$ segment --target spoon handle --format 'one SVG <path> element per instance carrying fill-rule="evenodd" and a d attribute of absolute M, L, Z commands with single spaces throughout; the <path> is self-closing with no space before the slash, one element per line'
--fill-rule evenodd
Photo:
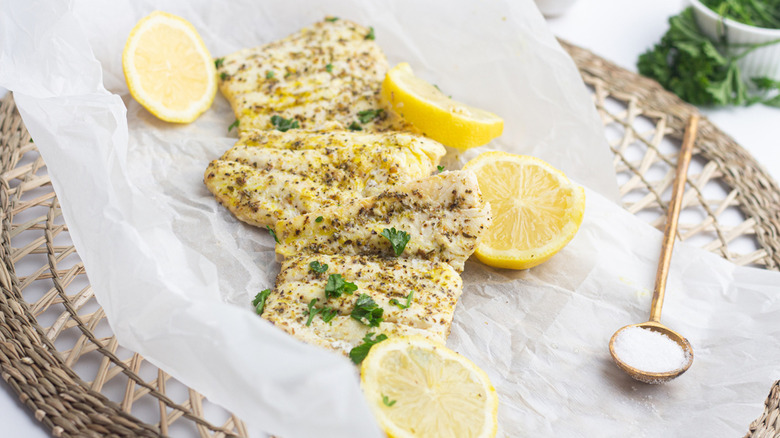
<path fill-rule="evenodd" d="M 655 287 L 651 306 L 650 321 L 659 322 L 663 304 L 666 285 L 673 249 L 677 232 L 678 219 L 687 178 L 687 173 L 697 132 L 699 118 L 698 114 L 693 114 L 688 121 L 678 159 L 673 189 L 668 209 L 660 258 L 656 276 Z"/>

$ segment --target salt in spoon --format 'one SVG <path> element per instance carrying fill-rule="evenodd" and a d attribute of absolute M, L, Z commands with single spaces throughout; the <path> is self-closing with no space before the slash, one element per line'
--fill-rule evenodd
<path fill-rule="evenodd" d="M 687 173 L 697 132 L 699 116 L 695 113 L 688 121 L 676 169 L 676 174 L 665 227 L 661 255 L 657 271 L 649 321 L 642 323 L 625 326 L 617 331 L 612 337 L 609 343 L 610 352 L 616 364 L 633 378 L 646 383 L 661 383 L 674 379 L 688 370 L 693 361 L 693 350 L 688 340 L 683 336 L 660 323 L 660 319 L 671 258 L 677 230 L 677 226 L 686 180 Z M 686 361 L 679 368 L 665 372 L 650 372 L 633 367 L 623 362 L 616 352 L 615 344 L 619 334 L 625 330 L 634 327 L 650 330 L 664 335 L 676 343 L 684 352 Z"/>

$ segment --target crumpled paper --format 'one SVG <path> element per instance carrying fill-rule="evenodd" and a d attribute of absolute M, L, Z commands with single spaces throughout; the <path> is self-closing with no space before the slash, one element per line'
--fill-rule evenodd
<path fill-rule="evenodd" d="M 759 413 L 767 390 L 780 371 L 780 274 L 735 266 L 704 251 L 679 244 L 674 256 L 663 321 L 689 338 L 695 349 L 695 363 L 685 375 L 665 386 L 646 386 L 632 381 L 611 364 L 606 342 L 617 328 L 647 319 L 661 234 L 606 199 L 616 199 L 614 172 L 599 121 L 573 63 L 557 45 L 531 1 L 431 2 L 286 1 L 282 2 L 108 2 L 76 0 L 72 2 L 40 1 L 18 2 L 0 9 L 0 85 L 12 90 L 24 120 L 45 159 L 73 239 L 99 301 L 122 345 L 143 354 L 147 359 L 245 420 L 253 437 L 269 432 L 287 437 L 373 437 L 381 435 L 360 392 L 356 369 L 344 357 L 298 342 L 253 314 L 248 303 L 255 293 L 272 285 L 279 266 L 274 260 L 272 240 L 265 231 L 238 222 L 214 201 L 202 182 L 204 167 L 236 141 L 226 131 L 234 116 L 220 95 L 211 109 L 191 125 L 180 126 L 158 121 L 128 95 L 121 69 L 121 50 L 133 23 L 156 8 L 180 15 L 195 24 L 214 57 L 278 39 L 330 14 L 376 27 L 377 40 L 392 63 L 408 61 L 417 73 L 459 99 L 503 115 L 506 121 L 505 135 L 486 148 L 448 157 L 449 169 L 484 149 L 497 149 L 540 156 L 589 188 L 586 216 L 577 237 L 559 254 L 538 268 L 520 272 L 496 270 L 470 260 L 463 275 L 465 285 L 448 344 L 486 370 L 500 394 L 499 436 L 738 436 Z"/>

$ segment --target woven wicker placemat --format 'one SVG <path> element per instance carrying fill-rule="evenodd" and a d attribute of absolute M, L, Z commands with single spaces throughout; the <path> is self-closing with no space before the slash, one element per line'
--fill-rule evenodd
<path fill-rule="evenodd" d="M 0 211 L 2 242 L 0 249 L 0 375 L 37 418 L 58 437 L 95 436 L 157 436 L 161 435 L 248 436 L 242 422 L 133 353 L 119 346 L 95 300 L 81 262 L 72 245 L 44 164 L 9 95 L 0 104 Z M 678 235 L 741 265 L 754 265 L 778 271 L 780 266 L 780 189 L 762 167 L 730 138 L 705 119 L 700 124 L 696 152 L 683 202 L 684 209 Z M 651 81 L 620 68 L 576 46 L 562 43 L 573 57 L 591 91 L 613 151 L 624 207 L 658 227 L 662 226 L 679 143 L 686 119 L 696 110 Z M 746 437 L 780 438 L 780 380 L 772 388 L 763 414 L 750 425 Z"/>

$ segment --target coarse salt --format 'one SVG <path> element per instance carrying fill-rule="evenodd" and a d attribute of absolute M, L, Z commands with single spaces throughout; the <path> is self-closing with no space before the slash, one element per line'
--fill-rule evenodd
<path fill-rule="evenodd" d="M 625 364 L 639 370 L 651 373 L 662 373 L 674 371 L 683 368 L 689 360 L 687 353 L 674 341 L 664 334 L 642 327 L 630 327 L 620 331 L 615 340 L 614 348 L 617 357 Z"/>

